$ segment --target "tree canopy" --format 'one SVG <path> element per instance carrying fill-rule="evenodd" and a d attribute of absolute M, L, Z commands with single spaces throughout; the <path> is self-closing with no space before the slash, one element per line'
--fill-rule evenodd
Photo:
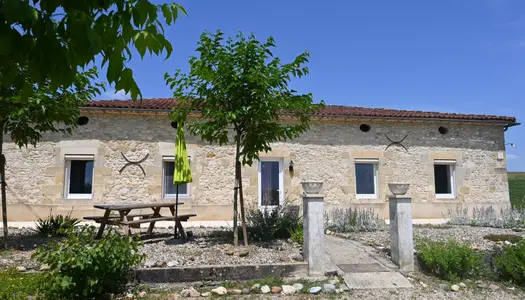
<path fill-rule="evenodd" d="M 263 43 L 259 42 L 254 35 L 246 36 L 238 34 L 235 40 L 231 38 L 224 40 L 223 32 L 219 31 L 214 34 L 206 32 L 201 35 L 197 50 L 199 57 L 190 57 L 189 62 L 189 73 L 185 74 L 178 69 L 173 76 L 165 75 L 166 82 L 174 92 L 174 96 L 178 101 L 178 105 L 172 112 L 173 119 L 185 121 L 191 112 L 198 112 L 203 119 L 187 123 L 190 132 L 199 136 L 206 141 L 223 145 L 231 142 L 229 138 L 229 129 L 233 128 L 234 134 L 240 141 L 240 156 L 242 163 L 250 165 L 259 158 L 259 152 L 271 150 L 271 143 L 295 138 L 309 129 L 309 115 L 324 106 L 324 101 L 314 104 L 313 94 L 300 94 L 288 86 L 292 78 L 305 76 L 310 72 L 305 65 L 308 61 L 309 53 L 305 52 L 299 55 L 291 63 L 282 63 L 280 59 L 273 56 L 271 51 L 275 46 L 272 36 Z M 284 122 L 280 119 L 282 115 L 290 115 L 296 122 Z"/>
<path fill-rule="evenodd" d="M 237 226 L 237 190 L 239 193 L 245 245 L 248 245 L 243 202 L 241 164 L 250 165 L 259 158 L 259 153 L 271 151 L 271 143 L 295 138 L 309 129 L 309 115 L 324 106 L 324 102 L 315 103 L 312 94 L 301 94 L 289 87 L 290 80 L 295 77 L 300 78 L 310 72 L 305 65 L 308 61 L 309 53 L 305 52 L 297 56 L 292 62 L 284 63 L 278 58 L 274 57 L 271 50 L 275 47 L 274 39 L 270 36 L 264 43 L 257 40 L 254 35 L 245 36 L 241 33 L 234 38 L 225 39 L 222 31 L 214 33 L 205 32 L 201 35 L 197 50 L 199 57 L 189 57 L 189 73 L 185 74 L 178 69 L 173 76 L 165 75 L 166 82 L 174 92 L 174 97 L 178 99 L 178 104 L 170 114 L 175 121 L 186 121 L 190 133 L 201 137 L 204 141 L 224 145 L 232 142 L 236 145 L 235 168 L 234 223 L 234 244 L 238 245 Z M 200 119 L 187 119 L 191 112 L 200 114 Z M 293 120 L 283 121 L 282 115 L 289 115 Z M 233 129 L 233 142 L 229 139 Z"/>
<path fill-rule="evenodd" d="M 33 82 L 37 84 L 47 84 L 54 88 L 60 87 L 67 88 L 74 84 L 77 72 L 90 66 L 99 54 L 102 58 L 102 68 L 107 64 L 107 81 L 115 86 L 116 90 L 123 90 L 134 99 L 142 95 L 133 77 L 133 71 L 125 65 L 132 57 L 131 49 L 136 48 L 142 58 L 148 50 L 151 54 L 159 55 L 164 52 L 168 58 L 172 51 L 172 46 L 164 36 L 163 20 L 168 25 L 173 24 L 178 17 L 180 12 L 185 13 L 184 9 L 176 3 L 161 4 L 156 5 L 147 0 L 31 0 L 1 0 L 0 5 L 0 86 L 13 87 L 23 92 L 21 96 L 28 96 L 35 90 L 30 86 Z M 18 72 L 21 66 L 27 69 L 25 75 Z"/>
<path fill-rule="evenodd" d="M 98 76 L 97 69 L 93 67 L 86 71 L 76 73 L 71 87 L 58 89 L 51 88 L 49 79 L 41 84 L 35 84 L 30 81 L 31 77 L 27 75 L 26 79 L 33 88 L 32 95 L 28 98 L 21 97 L 15 89 L 1 91 L 4 97 L 0 106 L 0 135 L 5 133 L 10 136 L 11 140 L 20 147 L 30 144 L 35 145 L 41 138 L 43 132 L 56 132 L 69 133 L 77 125 L 77 121 L 80 114 L 79 108 L 98 95 L 105 86 L 100 83 L 92 83 Z M 24 75 L 28 74 L 26 69 L 19 69 L 19 74 Z"/>

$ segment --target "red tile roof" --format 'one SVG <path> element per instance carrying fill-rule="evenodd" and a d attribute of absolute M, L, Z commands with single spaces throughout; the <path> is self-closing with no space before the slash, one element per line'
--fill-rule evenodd
<path fill-rule="evenodd" d="M 324 109 L 315 114 L 322 117 L 360 117 L 383 118 L 399 118 L 422 119 L 443 119 L 458 120 L 481 121 L 499 121 L 513 123 L 517 121 L 514 117 L 504 116 L 465 114 L 433 112 L 402 110 L 379 108 L 372 108 L 332 105 L 327 105 Z M 116 109 L 123 108 L 130 109 L 167 110 L 176 105 L 176 99 L 170 98 L 155 98 L 153 99 L 143 99 L 141 103 L 138 99 L 136 102 L 129 100 L 98 100 L 88 101 L 87 108 L 97 108 Z"/>

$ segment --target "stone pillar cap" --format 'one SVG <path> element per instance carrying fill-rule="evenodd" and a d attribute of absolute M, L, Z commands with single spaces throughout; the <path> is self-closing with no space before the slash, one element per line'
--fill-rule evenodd
<path fill-rule="evenodd" d="M 308 194 L 303 192 L 301 195 L 303 198 L 324 198 L 324 194 Z"/>
<path fill-rule="evenodd" d="M 403 199 L 407 199 L 411 200 L 412 198 L 412 197 L 404 195 L 387 195 L 387 199 L 390 200 L 399 199 L 397 200 Z"/>

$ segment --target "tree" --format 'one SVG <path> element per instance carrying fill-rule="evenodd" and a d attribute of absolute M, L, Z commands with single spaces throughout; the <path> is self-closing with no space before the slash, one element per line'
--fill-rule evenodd
<path fill-rule="evenodd" d="M 87 101 L 100 94 L 100 90 L 104 88 L 103 84 L 91 83 L 97 76 L 97 68 L 92 68 L 85 72 L 76 73 L 72 86 L 66 89 L 56 89 L 51 87 L 51 81 L 46 81 L 41 84 L 36 84 L 30 81 L 27 70 L 19 67 L 19 73 L 25 75 L 33 90 L 28 98 L 22 97 L 15 88 L 0 90 L 0 143 L 0 182 L 2 198 L 2 210 L 4 234 L 4 245 L 6 245 L 8 232 L 5 169 L 6 160 L 3 151 L 4 135 L 9 135 L 12 141 L 20 147 L 30 144 L 35 145 L 41 138 L 43 132 L 71 133 L 76 124 L 80 113 L 79 108 L 85 105 Z"/>
<path fill-rule="evenodd" d="M 3 134 L 9 134 L 19 146 L 36 143 L 45 131 L 70 131 L 76 119 L 81 101 L 95 94 L 100 86 L 89 82 L 96 78 L 95 70 L 84 71 L 96 62 L 97 56 L 102 59 L 102 67 L 107 66 L 107 81 L 114 86 L 116 90 L 123 90 L 135 100 L 142 95 L 134 79 L 132 70 L 125 65 L 132 57 L 132 48 L 136 48 L 142 58 L 147 53 L 158 55 L 165 52 L 167 58 L 171 55 L 172 47 L 169 41 L 165 38 L 162 20 L 168 25 L 174 24 L 180 12 L 185 14 L 184 8 L 175 3 L 155 5 L 148 0 L 105 0 L 101 1 L 83 0 L 0 0 L 0 167 L 4 224 L 4 233 L 7 238 L 5 183 L 5 158 L 2 154 Z M 56 126 L 61 123 L 65 128 Z"/>
<path fill-rule="evenodd" d="M 147 51 L 158 55 L 166 51 L 166 58 L 170 56 L 172 49 L 170 42 L 164 37 L 164 30 L 158 14 L 162 13 L 164 20 L 168 26 L 174 23 L 180 12 L 186 13 L 180 5 L 173 3 L 156 5 L 147 0 L 105 0 L 101 1 L 83 0 L 0 0 L 0 87 L 15 88 L 22 97 L 29 97 L 34 90 L 31 83 L 49 84 L 51 88 L 61 87 L 66 89 L 73 85 L 77 72 L 95 62 L 95 58 L 100 54 L 103 68 L 107 63 L 107 81 L 115 86 L 116 90 L 123 90 L 131 95 L 133 100 L 142 95 L 133 77 L 132 70 L 124 64 L 131 59 L 131 47 L 136 48 L 142 58 Z M 18 74 L 19 67 L 24 65 L 27 71 L 23 74 Z"/>
<path fill-rule="evenodd" d="M 239 196 L 240 208 L 243 229 L 244 245 L 248 245 L 243 201 L 241 165 L 252 165 L 253 161 L 259 159 L 259 152 L 271 150 L 271 143 L 295 138 L 309 129 L 309 115 L 324 106 L 324 101 L 314 104 L 312 94 L 299 94 L 288 86 L 291 78 L 304 76 L 310 72 L 305 65 L 308 61 L 309 53 L 305 51 L 289 63 L 282 63 L 280 59 L 273 56 L 271 51 L 275 46 L 273 37 L 268 38 L 265 43 L 261 43 L 252 35 L 246 37 L 241 33 L 234 39 L 228 38 L 225 42 L 222 31 L 213 34 L 205 32 L 201 35 L 197 50 L 199 57 L 189 57 L 189 74 L 184 74 L 178 69 L 173 76 L 165 75 L 166 82 L 174 92 L 174 97 L 178 99 L 178 104 L 172 111 L 171 116 L 174 120 L 185 121 L 191 113 L 199 112 L 200 119 L 186 121 L 189 133 L 199 136 L 205 141 L 222 145 L 230 143 L 230 134 L 233 129 L 233 141 L 236 147 L 235 162 L 234 223 L 234 245 L 238 246 L 237 211 L 237 191 Z M 281 118 L 282 114 L 294 117 L 292 122 L 284 122 Z"/>

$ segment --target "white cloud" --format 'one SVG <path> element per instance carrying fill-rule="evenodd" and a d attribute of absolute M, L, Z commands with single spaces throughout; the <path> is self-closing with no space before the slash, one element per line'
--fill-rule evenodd
<path fill-rule="evenodd" d="M 507 160 L 514 160 L 519 159 L 519 156 L 515 154 L 507 154 Z"/>
<path fill-rule="evenodd" d="M 125 100 L 130 99 L 130 98 L 129 94 L 127 94 L 122 90 L 117 91 L 109 90 L 103 94 L 106 98 L 106 100 Z"/>

